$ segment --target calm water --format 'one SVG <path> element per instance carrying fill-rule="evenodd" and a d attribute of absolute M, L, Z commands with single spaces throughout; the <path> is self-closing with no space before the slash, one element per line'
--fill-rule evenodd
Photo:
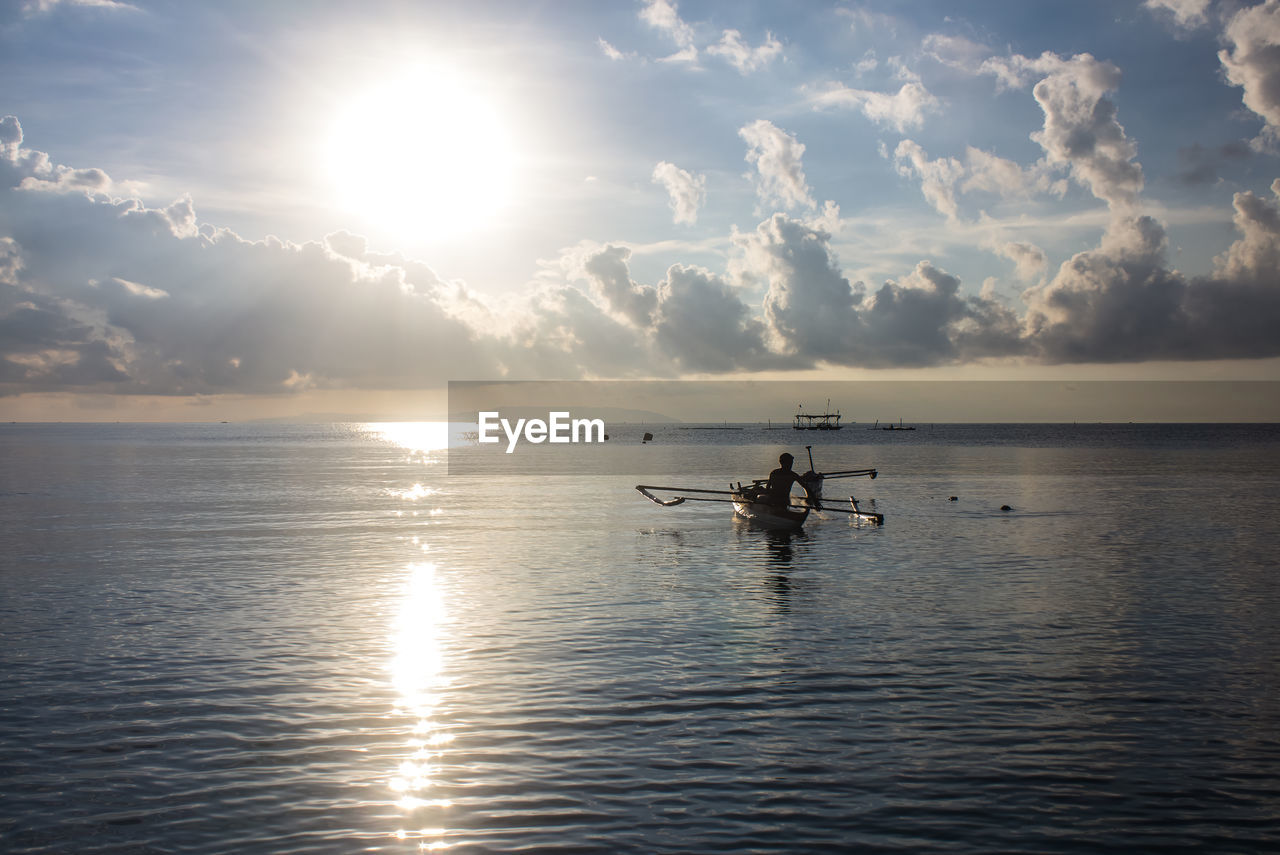
<path fill-rule="evenodd" d="M 1252 426 L 925 426 L 914 432 L 675 431 L 641 447 L 638 428 L 614 428 L 608 447 L 579 450 L 595 475 L 450 474 L 431 434 L 405 426 L 44 426 L 0 425 L 0 850 L 13 853 L 682 852 L 1277 852 L 1280 839 L 1280 428 Z M 814 517 L 800 534 L 773 535 L 735 523 L 725 505 L 656 507 L 630 489 L 639 481 L 713 487 L 765 474 L 782 448 L 802 456 L 812 442 L 820 469 L 878 466 L 880 478 L 842 483 L 888 517 L 881 529 Z"/>

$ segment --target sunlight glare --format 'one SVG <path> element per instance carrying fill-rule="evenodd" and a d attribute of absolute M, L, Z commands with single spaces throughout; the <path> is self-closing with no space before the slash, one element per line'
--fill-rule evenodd
<path fill-rule="evenodd" d="M 432 452 L 445 450 L 448 446 L 448 435 L 449 425 L 445 422 L 383 422 L 366 424 L 363 429 L 382 439 L 393 443 L 411 452 L 420 453 Z"/>
<path fill-rule="evenodd" d="M 482 228 L 511 199 L 516 160 L 514 145 L 501 113 L 476 81 L 447 66 L 415 65 L 371 83 L 349 99 L 332 118 L 323 152 L 323 164 L 338 205 L 394 236 L 413 240 L 432 240 Z"/>

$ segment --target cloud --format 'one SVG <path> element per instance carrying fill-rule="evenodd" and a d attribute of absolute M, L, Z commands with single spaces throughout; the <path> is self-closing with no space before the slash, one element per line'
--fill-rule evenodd
<path fill-rule="evenodd" d="M 955 221 L 959 215 L 958 205 L 955 194 L 955 185 L 967 172 L 961 162 L 953 158 L 942 158 L 930 161 L 923 147 L 911 140 L 902 140 L 893 152 L 896 170 L 905 177 L 918 176 L 921 180 L 921 189 L 925 199 L 949 220 Z"/>
<path fill-rule="evenodd" d="M 675 223 L 696 223 L 698 212 L 705 199 L 706 176 L 692 174 L 664 160 L 656 165 L 652 174 L 652 181 L 663 185 L 668 193 Z"/>
<path fill-rule="evenodd" d="M 958 276 L 926 260 L 877 286 L 849 279 L 833 247 L 834 205 L 813 221 L 774 212 L 749 233 L 734 233 L 727 272 L 674 263 L 656 283 L 638 283 L 631 272 L 631 251 L 620 245 L 574 247 L 521 295 L 494 302 L 414 259 L 371 251 L 365 238 L 342 230 L 310 243 L 247 239 L 199 220 L 193 199 L 183 197 L 163 208 L 80 188 L 49 189 L 55 176 L 77 173 L 22 145 L 21 126 L 6 119 L 0 125 L 0 394 L 50 390 L 89 390 L 139 394 L 283 393 L 308 388 L 411 389 L 467 377 L 544 378 L 674 376 L 691 373 L 799 369 L 828 364 L 875 368 L 945 365 L 1011 357 L 1049 362 L 1091 362 L 1279 356 L 1280 180 L 1269 194 L 1237 193 L 1233 201 L 1238 238 L 1205 276 L 1188 278 L 1168 265 L 1166 236 L 1158 221 L 1118 207 L 1098 247 L 1074 255 L 1044 282 L 1047 260 L 1038 246 L 991 235 L 985 246 L 1010 260 L 1024 281 L 1043 280 L 1026 292 L 1024 316 L 998 301 L 991 287 L 970 295 Z M 763 120 L 743 129 L 767 196 L 801 208 L 814 208 L 800 163 L 804 148 L 791 135 Z M 938 183 L 956 196 L 973 177 L 1002 171 L 968 153 Z M 913 142 L 899 158 L 905 169 L 935 163 Z M 1013 189 L 1019 182 L 1006 175 L 990 185 Z"/>
<path fill-rule="evenodd" d="M 1144 0 L 1143 6 L 1154 11 L 1161 11 L 1170 13 L 1176 25 L 1181 28 L 1192 29 L 1206 23 L 1210 0 Z"/>
<path fill-rule="evenodd" d="M 23 134 L 20 124 L 15 116 L 7 115 L 0 119 L 0 157 L 11 161 L 16 159 L 23 139 Z"/>
<path fill-rule="evenodd" d="M 992 238 L 982 244 L 987 248 L 1008 259 L 1014 263 L 1016 276 L 1024 282 L 1031 282 L 1043 275 L 1048 265 L 1048 257 L 1040 247 L 1025 241 L 1006 241 Z"/>
<path fill-rule="evenodd" d="M 992 55 L 987 47 L 960 36 L 940 34 L 935 33 L 926 36 L 922 43 L 921 50 L 925 55 L 946 66 L 975 75 L 981 67 L 983 61 Z"/>
<path fill-rule="evenodd" d="M 1228 21 L 1223 36 L 1228 46 L 1219 52 L 1219 57 L 1230 83 L 1243 88 L 1243 104 L 1264 120 L 1263 141 L 1274 144 L 1280 134 L 1280 34 L 1280 0 L 1268 0 L 1264 4 L 1240 10 Z"/>
<path fill-rule="evenodd" d="M 1048 162 L 1067 164 L 1074 178 L 1089 188 L 1094 195 L 1112 205 L 1133 206 L 1144 184 L 1141 166 L 1136 161 L 1136 147 L 1117 120 L 1115 104 L 1102 96 L 1119 85 L 1119 70 L 1108 63 L 1098 63 L 1087 55 L 1075 57 L 1035 85 L 1033 92 L 1045 115 L 1044 129 L 1031 136 L 1046 152 Z"/>
<path fill-rule="evenodd" d="M 1280 318 L 1280 284 L 1274 279 L 1280 257 L 1280 182 L 1275 181 L 1269 199 L 1245 192 L 1234 195 L 1235 225 L 1241 236 L 1216 261 L 1212 274 L 1189 279 L 1167 265 L 1167 240 L 1163 227 L 1149 216 L 1116 215 L 1097 249 L 1079 253 L 1063 264 L 1052 281 L 1023 295 L 1029 305 L 1024 335 L 1045 362 L 1122 362 L 1272 357 L 1280 354 L 1280 339 L 1274 333 Z"/>
<path fill-rule="evenodd" d="M 582 268 L 607 306 L 627 319 L 632 325 L 642 328 L 648 328 L 652 323 L 658 295 L 654 288 L 641 285 L 631 280 L 628 265 L 631 251 L 624 247 L 608 246 L 584 260 Z"/>
<path fill-rule="evenodd" d="M 699 71 L 700 46 L 696 28 L 681 18 L 676 4 L 667 0 L 648 0 L 639 12 L 640 19 L 672 40 L 678 49 L 675 53 L 661 58 L 657 62 L 685 65 Z M 704 41 L 701 47 L 707 54 L 725 59 L 741 74 L 745 75 L 767 67 L 783 55 L 783 44 L 771 33 L 766 33 L 763 44 L 752 47 L 738 29 L 724 29 L 718 42 L 708 44 Z M 601 38 L 600 44 L 606 55 L 615 60 L 628 57 Z"/>
<path fill-rule="evenodd" d="M 138 6 L 118 0 L 25 0 L 22 7 L 25 14 L 29 16 L 49 13 L 61 6 L 66 6 L 99 9 L 114 11 L 140 11 Z"/>
<path fill-rule="evenodd" d="M 765 43 L 753 49 L 744 42 L 741 34 L 738 30 L 730 29 L 724 31 L 721 41 L 707 48 L 709 54 L 722 57 L 729 61 L 740 73 L 745 74 L 762 69 L 782 55 L 782 44 L 770 33 L 766 35 Z"/>
<path fill-rule="evenodd" d="M 676 53 L 662 59 L 661 61 L 688 64 L 696 64 L 698 55 L 693 28 L 681 19 L 678 13 L 676 4 L 665 0 L 649 0 L 639 13 L 640 18 L 650 26 L 664 33 L 673 40 L 679 49 Z"/>
<path fill-rule="evenodd" d="M 1219 167 L 1230 162 L 1238 162 L 1249 158 L 1252 153 L 1250 146 L 1243 142 L 1234 142 L 1211 148 L 1207 148 L 1197 143 L 1177 150 L 1180 168 L 1177 174 L 1178 181 L 1191 186 L 1214 184 L 1220 180 Z"/>
<path fill-rule="evenodd" d="M 834 10 L 836 14 L 848 18 L 850 22 L 850 29 L 857 33 L 869 33 L 882 29 L 891 35 L 896 35 L 898 20 L 892 16 L 882 13 L 871 11 L 865 8 L 849 8 L 841 7 Z"/>
<path fill-rule="evenodd" d="M 735 287 L 725 279 L 702 268 L 674 264 L 655 288 L 632 281 L 628 265 L 630 250 L 616 246 L 606 246 L 587 254 L 580 267 L 592 284 L 592 290 L 602 296 L 611 310 L 624 317 L 633 328 L 630 333 L 633 363 L 636 351 L 648 354 L 643 360 L 651 371 L 665 369 L 704 372 L 722 372 L 779 365 L 783 362 L 768 351 L 764 341 L 764 326 L 740 298 Z"/>
<path fill-rule="evenodd" d="M 692 28 L 679 17 L 677 5 L 667 0 L 649 0 L 640 12 L 640 18 L 652 27 L 666 33 L 681 47 L 688 47 L 694 43 L 694 34 Z"/>
<path fill-rule="evenodd" d="M 598 38 L 597 43 L 603 53 L 610 59 L 614 61 L 620 61 L 625 59 L 634 57 L 634 54 L 625 54 L 619 50 L 603 38 Z"/>
<path fill-rule="evenodd" d="M 961 296 L 959 279 L 923 261 L 911 273 L 872 292 L 861 282 L 851 283 L 842 273 L 831 246 L 829 233 L 777 213 L 751 233 L 735 240 L 746 256 L 746 265 L 768 283 L 763 308 L 773 348 L 798 360 L 867 367 L 928 366 L 1021 353 L 1026 346 L 1019 340 L 1017 317 L 989 298 Z"/>
<path fill-rule="evenodd" d="M 839 108 L 850 108 L 858 110 L 875 123 L 903 132 L 912 127 L 920 127 L 923 123 L 925 114 L 939 108 L 939 101 L 919 81 L 905 82 L 898 91 L 892 94 L 853 88 L 838 84 L 811 96 L 810 101 L 816 109 Z"/>
<path fill-rule="evenodd" d="M 954 223 L 960 219 L 958 193 L 987 192 L 1003 199 L 1024 199 L 1040 193 L 1051 193 L 1061 196 L 1065 191 L 1065 182 L 1053 180 L 1046 162 L 1041 162 L 1026 170 L 1014 162 L 972 147 L 966 148 L 963 159 L 947 157 L 930 160 L 925 150 L 915 141 L 908 139 L 900 142 L 893 152 L 895 167 L 901 176 L 921 178 L 921 192 L 933 207 Z"/>
<path fill-rule="evenodd" d="M 671 356 L 679 369 L 702 372 L 722 372 L 780 367 L 787 364 L 767 349 L 764 337 L 764 326 L 738 296 L 734 287 L 720 276 L 701 268 L 676 265 L 669 269 L 665 280 L 659 288 L 658 312 L 654 332 L 658 349 Z"/>
<path fill-rule="evenodd" d="M 767 120 L 760 119 L 739 129 L 739 136 L 749 145 L 745 159 L 757 168 L 757 194 L 763 204 L 778 204 L 785 209 L 800 207 L 812 208 L 816 205 L 806 180 L 801 161 L 806 147 L 794 136 Z"/>
<path fill-rule="evenodd" d="M 1099 61 L 1089 54 L 1078 54 L 1067 60 L 1047 52 L 1034 59 L 1018 55 L 1005 58 L 992 57 L 983 63 L 979 70 L 994 75 L 1003 86 L 1022 88 L 1034 77 L 1040 77 L 1032 91 L 1045 116 L 1044 127 L 1031 136 L 1045 151 L 1047 164 L 1065 166 L 1077 182 L 1086 187 L 1098 198 L 1114 206 L 1134 206 L 1144 183 L 1142 168 L 1136 161 L 1136 148 L 1118 121 L 1115 104 L 1104 96 L 1120 85 L 1120 70 L 1111 63 Z"/>
<path fill-rule="evenodd" d="M 469 365 L 479 373 L 500 372 L 507 356 L 498 337 L 484 335 L 448 314 L 443 284 L 420 269 L 379 263 L 377 258 L 358 265 L 318 243 L 293 244 L 275 240 L 247 241 L 226 230 L 197 225 L 189 198 L 161 210 L 132 200 L 80 193 L 49 193 L 31 186 L 31 171 L 66 174 L 33 151 L 18 150 L 0 162 L 0 237 L 4 242 L 4 283 L 0 335 L 6 392 L 110 384 L 112 391 L 163 394 L 284 391 L 293 377 L 309 377 L 317 387 L 409 388 L 445 378 L 447 365 Z"/>
<path fill-rule="evenodd" d="M 1174 357 L 1188 352 L 1193 345 L 1186 318 L 1181 309 L 1187 286 L 1184 279 L 1165 265 L 1166 241 L 1163 228 L 1148 216 L 1116 216 L 1097 250 L 1079 253 L 1063 265 L 1051 282 L 1024 295 L 1029 304 L 1027 330 L 1047 362 L 1073 362 L 1090 361 L 1121 362 Z"/>

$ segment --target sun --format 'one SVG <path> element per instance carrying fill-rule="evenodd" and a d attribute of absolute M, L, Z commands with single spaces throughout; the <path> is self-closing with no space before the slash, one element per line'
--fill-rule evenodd
<path fill-rule="evenodd" d="M 323 163 L 336 205 L 367 225 L 399 238 L 429 243 L 486 227 L 512 198 L 516 158 L 510 134 L 500 112 L 476 83 L 452 67 L 412 66 L 363 87 L 338 108 L 332 119 L 323 150 Z"/>

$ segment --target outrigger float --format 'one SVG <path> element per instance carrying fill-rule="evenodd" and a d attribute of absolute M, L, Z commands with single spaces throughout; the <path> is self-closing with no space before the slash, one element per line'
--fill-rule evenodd
<path fill-rule="evenodd" d="M 772 529 L 795 530 L 801 528 L 812 510 L 848 514 L 860 521 L 867 521 L 880 526 L 885 521 L 882 514 L 861 509 L 855 497 L 849 495 L 850 508 L 833 507 L 822 502 L 822 489 L 825 481 L 849 477 L 868 476 L 873 479 L 877 477 L 877 469 L 859 469 L 820 473 L 813 470 L 811 446 L 806 446 L 810 460 L 810 470 L 799 477 L 809 490 L 809 496 L 793 497 L 785 506 L 764 500 L 768 479 L 756 479 L 745 488 L 740 481 L 726 490 L 650 485 L 637 485 L 635 489 L 655 503 L 665 507 L 677 506 L 688 501 L 726 503 L 732 504 L 736 515 L 760 527 Z M 675 494 L 666 500 L 656 495 L 652 491 Z"/>

